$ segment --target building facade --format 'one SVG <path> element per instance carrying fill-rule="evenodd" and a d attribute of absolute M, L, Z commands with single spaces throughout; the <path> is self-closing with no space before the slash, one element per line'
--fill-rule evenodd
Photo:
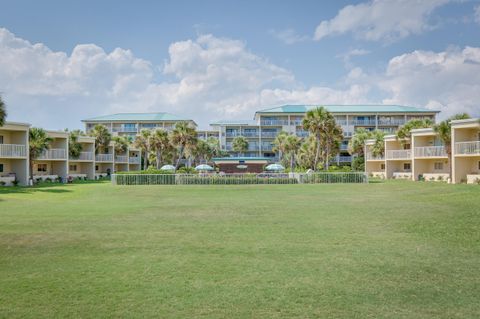
<path fill-rule="evenodd" d="M 318 105 L 286 105 L 262 110 L 256 112 L 253 120 L 235 121 L 218 121 L 210 124 L 213 130 L 218 133 L 222 149 L 227 151 L 233 156 L 276 158 L 276 154 L 273 151 L 273 142 L 278 134 L 283 131 L 296 135 L 303 138 L 308 137 L 308 133 L 302 127 L 302 121 L 305 114 L 308 110 L 318 107 Z M 340 153 L 334 161 L 338 164 L 351 163 L 352 157 L 347 153 L 348 142 L 357 128 L 362 128 L 369 130 L 380 130 L 386 133 L 395 133 L 398 128 L 410 120 L 415 119 L 430 119 L 434 121 L 438 111 L 415 107 L 394 105 L 324 105 L 326 109 L 333 114 L 337 122 L 343 130 L 344 138 L 340 148 Z M 236 136 L 244 136 L 249 143 L 248 151 L 244 154 L 238 154 L 233 151 L 232 142 Z"/>
<path fill-rule="evenodd" d="M 29 142 L 29 132 L 30 124 L 7 122 L 2 126 L 0 128 L 0 184 L 3 185 L 9 186 L 17 182 L 21 185 L 28 185 L 29 173 L 29 163 L 28 148 Z"/>
<path fill-rule="evenodd" d="M 96 117 L 83 120 L 82 121 L 85 125 L 85 131 L 87 134 L 98 124 L 104 125 L 113 136 L 124 136 L 133 138 L 143 129 L 152 129 L 161 128 L 170 132 L 174 128 L 176 123 L 181 122 L 189 122 L 193 127 L 197 127 L 196 123 L 191 119 L 181 117 L 173 114 L 161 112 L 162 113 L 121 113 Z"/>

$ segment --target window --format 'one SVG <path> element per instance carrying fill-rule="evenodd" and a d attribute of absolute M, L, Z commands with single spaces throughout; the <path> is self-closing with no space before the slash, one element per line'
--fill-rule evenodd
<path fill-rule="evenodd" d="M 99 170 L 99 166 L 97 164 L 95 167 L 95 171 L 98 171 Z"/>
<path fill-rule="evenodd" d="M 443 170 L 443 163 L 441 162 L 435 162 L 434 165 L 434 170 Z"/>
<path fill-rule="evenodd" d="M 405 171 L 407 171 L 411 169 L 411 164 L 409 163 L 404 163 L 403 167 Z"/>
<path fill-rule="evenodd" d="M 37 172 L 47 172 L 47 164 L 38 164 L 37 167 Z"/>
<path fill-rule="evenodd" d="M 411 146 L 410 144 L 404 144 L 404 150 L 408 150 L 412 147 Z"/>
<path fill-rule="evenodd" d="M 480 160 L 478 163 L 478 168 L 480 171 Z"/>
<path fill-rule="evenodd" d="M 381 164 L 380 166 L 381 170 L 385 170 L 385 164 Z"/>
<path fill-rule="evenodd" d="M 3 173 L 4 171 L 4 164 L 0 164 L 0 173 Z"/>
<path fill-rule="evenodd" d="M 72 171 L 77 171 L 77 165 L 69 165 L 69 170 Z"/>
<path fill-rule="evenodd" d="M 4 142 L 4 136 L 2 135 L 0 135 L 0 144 L 3 144 Z"/>

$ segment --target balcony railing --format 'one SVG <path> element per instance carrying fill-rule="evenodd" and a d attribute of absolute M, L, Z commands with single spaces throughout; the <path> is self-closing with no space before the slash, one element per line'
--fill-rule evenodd
<path fill-rule="evenodd" d="M 25 145 L 11 144 L 0 144 L 0 157 L 7 158 L 26 157 L 27 153 Z"/>
<path fill-rule="evenodd" d="M 405 120 L 403 119 L 397 119 L 385 120 L 379 119 L 378 121 L 378 125 L 391 125 L 396 126 L 405 124 Z"/>
<path fill-rule="evenodd" d="M 371 126 L 375 126 L 377 121 L 369 119 L 363 120 L 355 120 L 355 119 L 350 121 L 350 125 L 354 125 Z"/>
<path fill-rule="evenodd" d="M 385 155 L 386 159 L 411 159 L 411 150 L 388 150 Z"/>
<path fill-rule="evenodd" d="M 45 160 L 58 160 L 67 159 L 67 153 L 65 149 L 50 149 L 45 151 L 36 159 Z"/>
<path fill-rule="evenodd" d="M 72 160 L 92 161 L 93 161 L 94 157 L 94 153 L 92 152 L 81 152 L 79 156 L 75 158 L 76 157 L 69 156 L 69 159 Z"/>
<path fill-rule="evenodd" d="M 480 155 L 480 141 L 471 141 L 469 142 L 459 142 L 455 143 L 455 154 L 462 155 Z"/>
<path fill-rule="evenodd" d="M 307 131 L 297 131 L 296 134 L 298 137 L 307 137 L 309 136 L 309 132 Z"/>
<path fill-rule="evenodd" d="M 129 157 L 129 163 L 132 164 L 140 164 L 141 159 L 139 158 L 141 157 Z"/>
<path fill-rule="evenodd" d="M 262 132 L 261 135 L 262 137 L 269 138 L 275 138 L 278 134 L 278 132 Z"/>
<path fill-rule="evenodd" d="M 113 162 L 113 154 L 97 154 L 95 157 L 95 161 L 98 162 Z"/>
<path fill-rule="evenodd" d="M 288 125 L 288 120 L 261 120 L 260 123 L 261 125 L 268 126 L 281 126 Z"/>
<path fill-rule="evenodd" d="M 366 159 L 369 160 L 373 161 L 378 160 L 385 160 L 385 156 L 373 156 L 373 154 L 369 152 L 366 155 Z"/>
<path fill-rule="evenodd" d="M 432 157 L 446 157 L 447 155 L 446 151 L 444 146 L 430 146 L 426 147 L 415 147 L 414 152 L 414 156 L 423 158 L 423 157 L 427 158 Z"/>
<path fill-rule="evenodd" d="M 124 163 L 128 163 L 129 159 L 128 160 L 128 156 L 115 156 L 115 162 Z"/>
<path fill-rule="evenodd" d="M 258 137 L 259 135 L 259 133 L 257 132 L 244 132 L 241 134 L 245 137 Z"/>
<path fill-rule="evenodd" d="M 138 130 L 139 129 L 135 126 L 136 127 L 114 127 L 112 128 L 112 132 L 135 132 L 135 134 Z"/>

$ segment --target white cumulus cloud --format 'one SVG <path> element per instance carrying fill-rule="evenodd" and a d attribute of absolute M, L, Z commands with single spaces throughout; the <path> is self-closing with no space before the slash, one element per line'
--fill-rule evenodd
<path fill-rule="evenodd" d="M 392 41 L 413 34 L 418 34 L 432 28 L 428 21 L 428 19 L 434 9 L 447 3 L 449 0 L 373 0 L 368 2 L 346 6 L 340 10 L 336 16 L 330 20 L 324 20 L 316 27 L 314 38 L 316 40 L 320 40 L 326 37 L 344 34 L 351 33 L 358 38 L 371 41 L 377 41 L 381 40 Z"/>

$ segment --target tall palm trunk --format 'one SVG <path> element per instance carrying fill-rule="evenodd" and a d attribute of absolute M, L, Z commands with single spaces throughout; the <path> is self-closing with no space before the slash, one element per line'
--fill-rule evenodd
<path fill-rule="evenodd" d="M 295 155 L 292 151 L 290 162 L 290 170 L 293 174 L 294 170 L 295 158 Z"/>
<path fill-rule="evenodd" d="M 445 150 L 447 154 L 448 159 L 449 171 L 449 175 L 450 183 L 452 183 L 452 170 L 453 166 L 452 159 L 452 151 L 451 146 L 445 146 Z"/>
<path fill-rule="evenodd" d="M 144 169 L 145 171 L 148 167 L 148 150 L 145 150 L 144 163 Z"/>
<path fill-rule="evenodd" d="M 318 135 L 316 138 L 316 151 L 314 163 L 314 171 L 318 170 L 317 169 L 318 161 L 320 153 L 320 138 Z"/>
<path fill-rule="evenodd" d="M 184 146 L 180 147 L 179 152 L 179 156 L 176 163 L 175 169 L 177 170 L 179 166 L 180 160 L 182 159 L 183 155 L 183 153 L 184 147 L 182 147 Z"/>
<path fill-rule="evenodd" d="M 156 168 L 159 169 L 160 169 L 161 161 L 161 153 L 159 149 L 157 149 L 156 152 Z"/>

